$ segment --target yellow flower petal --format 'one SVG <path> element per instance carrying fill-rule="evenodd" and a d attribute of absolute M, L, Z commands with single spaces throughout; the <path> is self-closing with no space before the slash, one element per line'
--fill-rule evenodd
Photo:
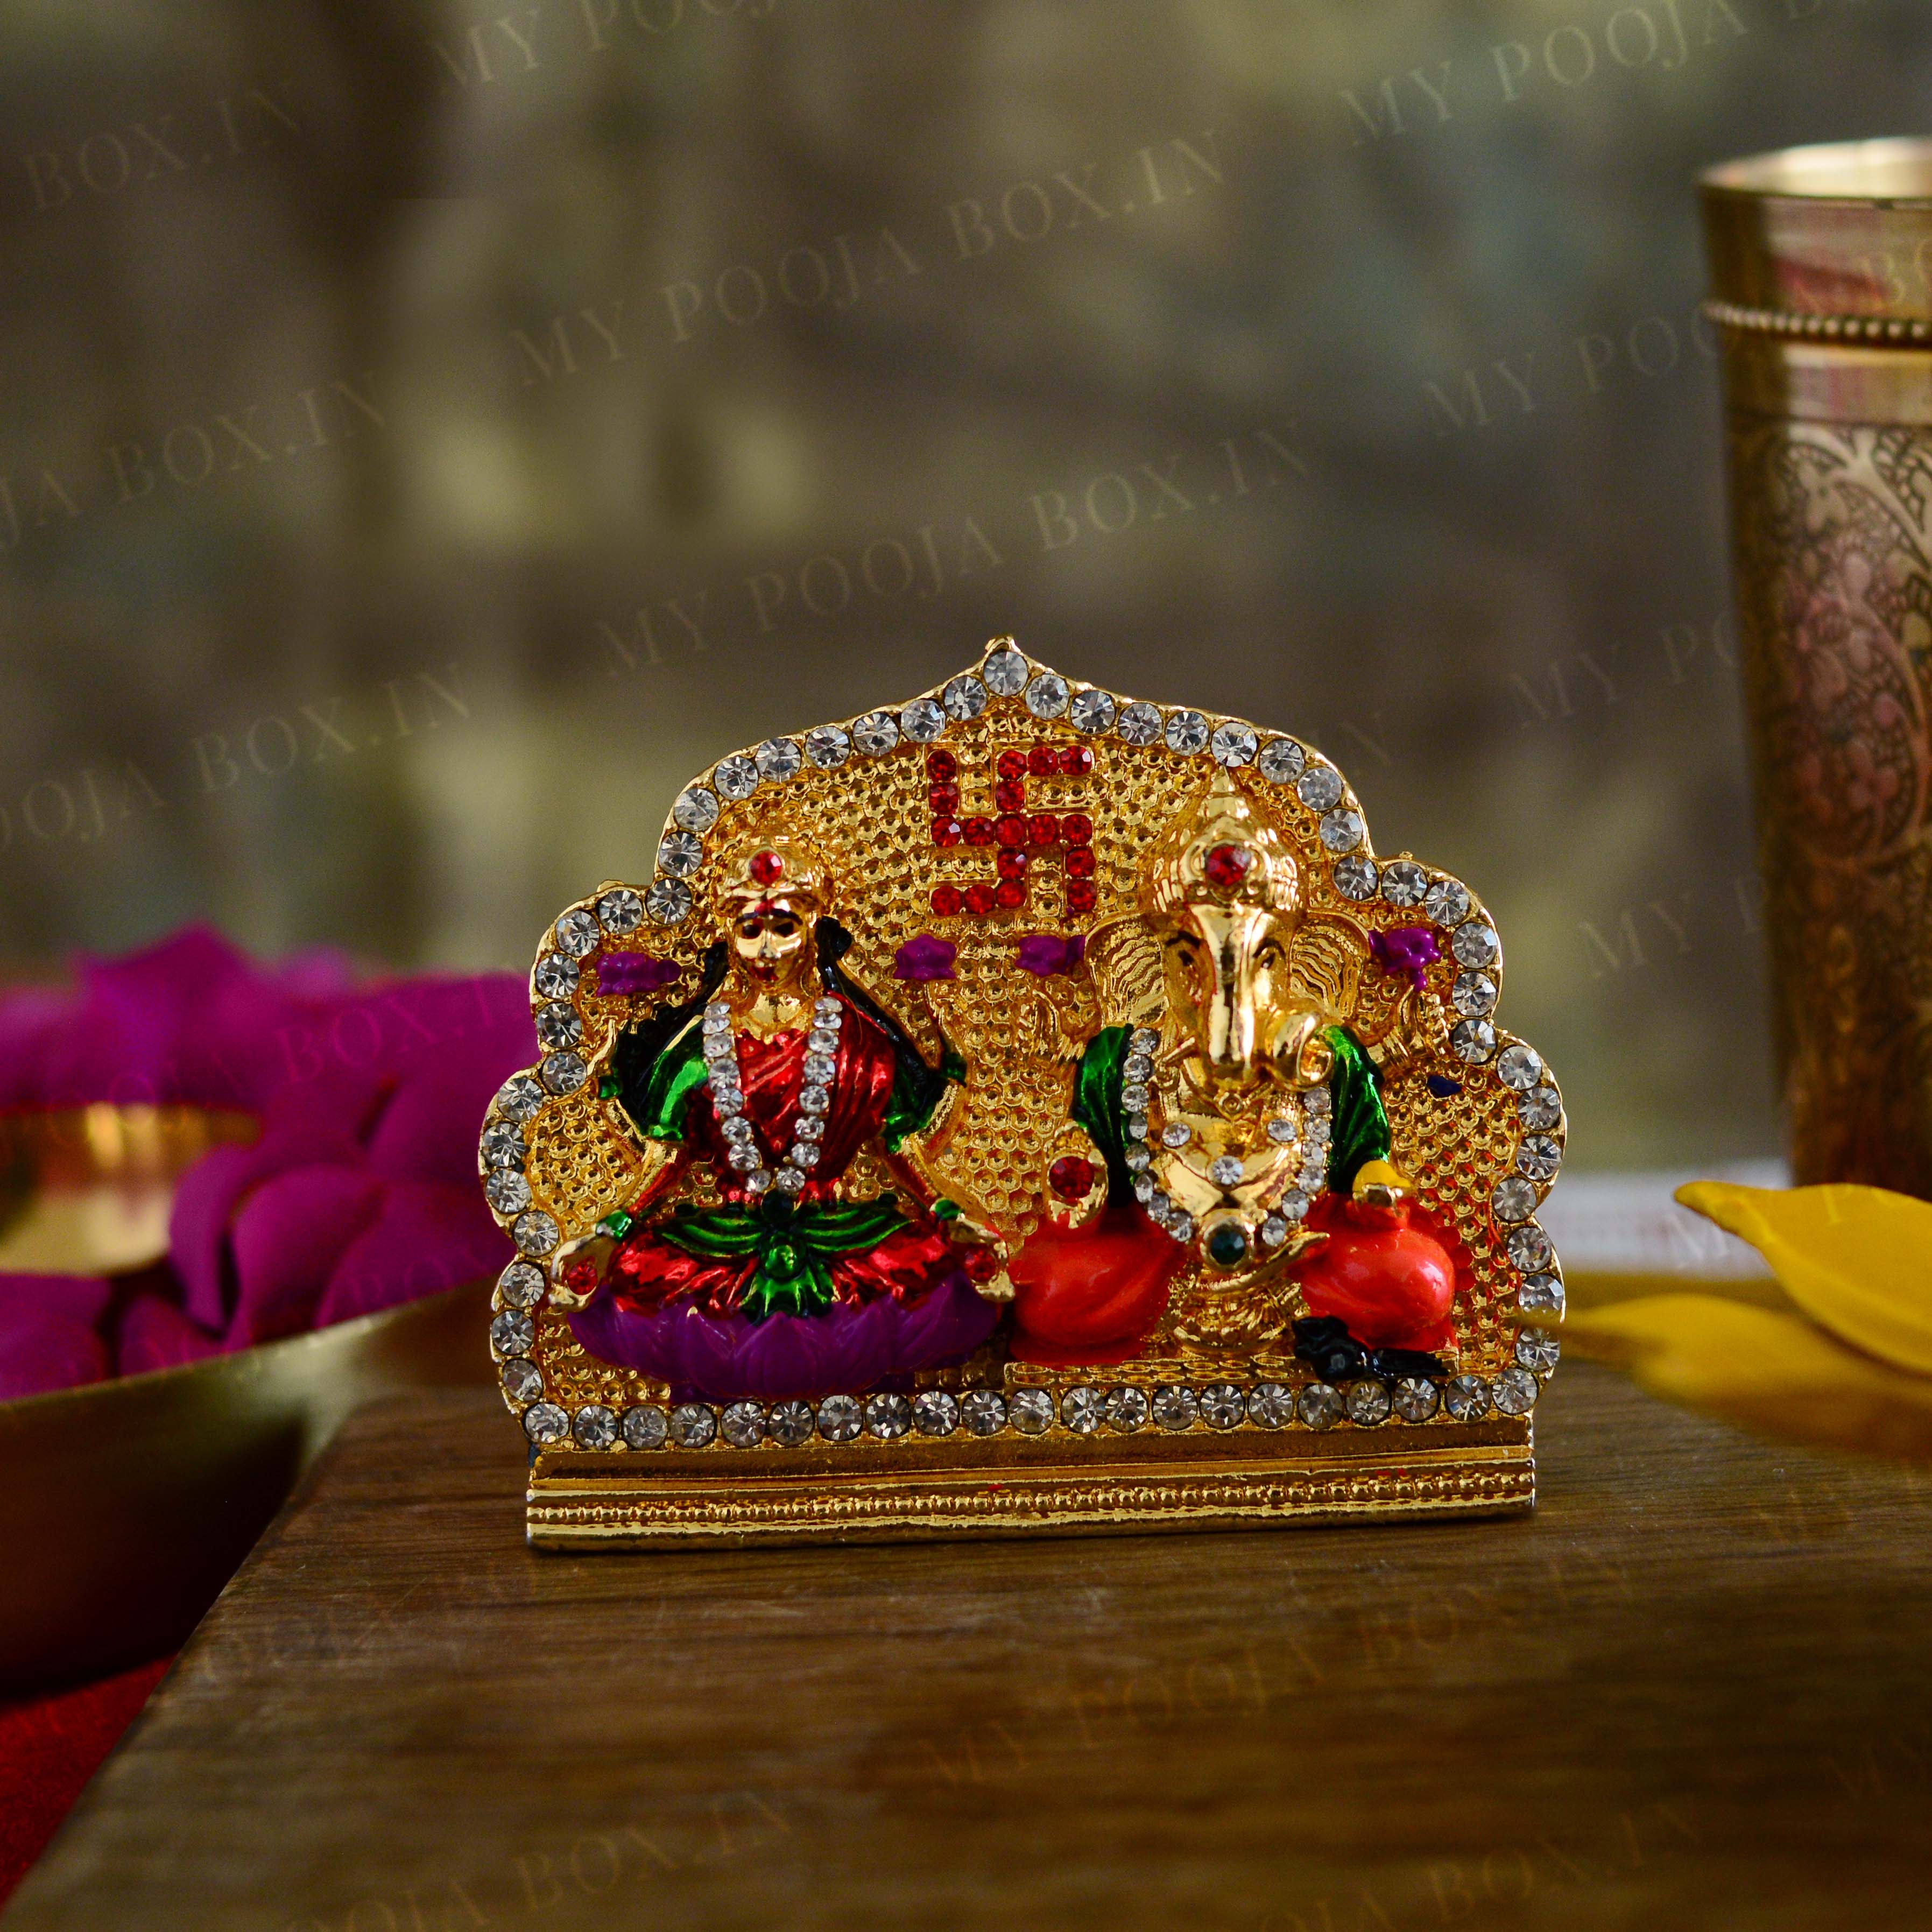
<path fill-rule="evenodd" d="M 1790 1441 L 1932 1462 L 1932 1382 L 1885 1366 L 1844 1347 L 1798 1316 L 1701 1294 L 1670 1294 L 1572 1313 L 1565 1332 L 1566 1352 L 1620 1366 L 1652 1394 Z"/>
<path fill-rule="evenodd" d="M 1805 1314 L 1839 1338 L 1888 1362 L 1932 1376 L 1932 1204 L 1880 1189 L 1846 1184 L 1772 1190 L 1700 1181 L 1678 1189 L 1676 1198 L 1758 1249 L 1786 1291 Z"/>

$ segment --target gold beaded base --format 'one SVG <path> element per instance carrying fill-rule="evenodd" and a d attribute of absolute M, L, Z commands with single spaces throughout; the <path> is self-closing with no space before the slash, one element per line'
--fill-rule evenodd
<path fill-rule="evenodd" d="M 656 1451 L 645 1457 L 560 1448 L 539 1451 L 532 1466 L 526 1522 L 532 1546 L 556 1550 L 908 1540 L 945 1537 L 1141 1533 L 1303 1525 L 1362 1519 L 1501 1514 L 1528 1510 L 1534 1502 L 1534 1468 L 1530 1420 L 1496 1417 L 1480 1423 L 1341 1430 L 1320 1437 L 1243 1429 L 1222 1434 L 1015 1437 L 856 1442 L 850 1445 Z"/>

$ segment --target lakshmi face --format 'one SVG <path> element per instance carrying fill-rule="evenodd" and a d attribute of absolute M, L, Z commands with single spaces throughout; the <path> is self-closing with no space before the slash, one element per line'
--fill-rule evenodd
<path fill-rule="evenodd" d="M 739 967 L 761 988 L 787 986 L 804 976 L 809 970 L 814 952 L 812 927 L 815 910 L 809 901 L 801 898 L 766 898 L 740 906 L 730 926 L 731 944 Z"/>

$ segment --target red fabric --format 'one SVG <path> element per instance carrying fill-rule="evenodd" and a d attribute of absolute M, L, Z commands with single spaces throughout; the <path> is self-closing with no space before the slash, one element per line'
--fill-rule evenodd
<path fill-rule="evenodd" d="M 45 1846 L 94 1774 L 145 1703 L 172 1659 L 163 1659 L 98 1682 L 49 1696 L 0 1703 L 0 1906 L 3 1905 Z"/>

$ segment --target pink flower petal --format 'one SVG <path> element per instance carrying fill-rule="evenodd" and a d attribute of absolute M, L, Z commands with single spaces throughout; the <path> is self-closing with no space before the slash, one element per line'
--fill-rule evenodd
<path fill-rule="evenodd" d="M 325 1326 L 434 1293 L 496 1272 L 512 1257 L 512 1246 L 493 1220 L 474 1181 L 466 1188 L 412 1181 L 391 1184 L 376 1220 L 350 1245 L 337 1264 L 317 1313 L 316 1326 Z"/>
<path fill-rule="evenodd" d="M 376 1216 L 382 1203 L 382 1184 L 359 1165 L 314 1165 L 291 1168 L 260 1183 L 239 1203 L 229 1228 L 229 1244 L 238 1285 L 235 1313 L 225 1338 L 230 1347 L 247 1346 L 307 1330 L 339 1257 Z"/>
<path fill-rule="evenodd" d="M 116 1372 L 126 1376 L 170 1368 L 206 1358 L 220 1352 L 220 1342 L 192 1322 L 174 1304 L 158 1294 L 142 1294 L 130 1304 L 121 1323 L 116 1352 Z"/>

